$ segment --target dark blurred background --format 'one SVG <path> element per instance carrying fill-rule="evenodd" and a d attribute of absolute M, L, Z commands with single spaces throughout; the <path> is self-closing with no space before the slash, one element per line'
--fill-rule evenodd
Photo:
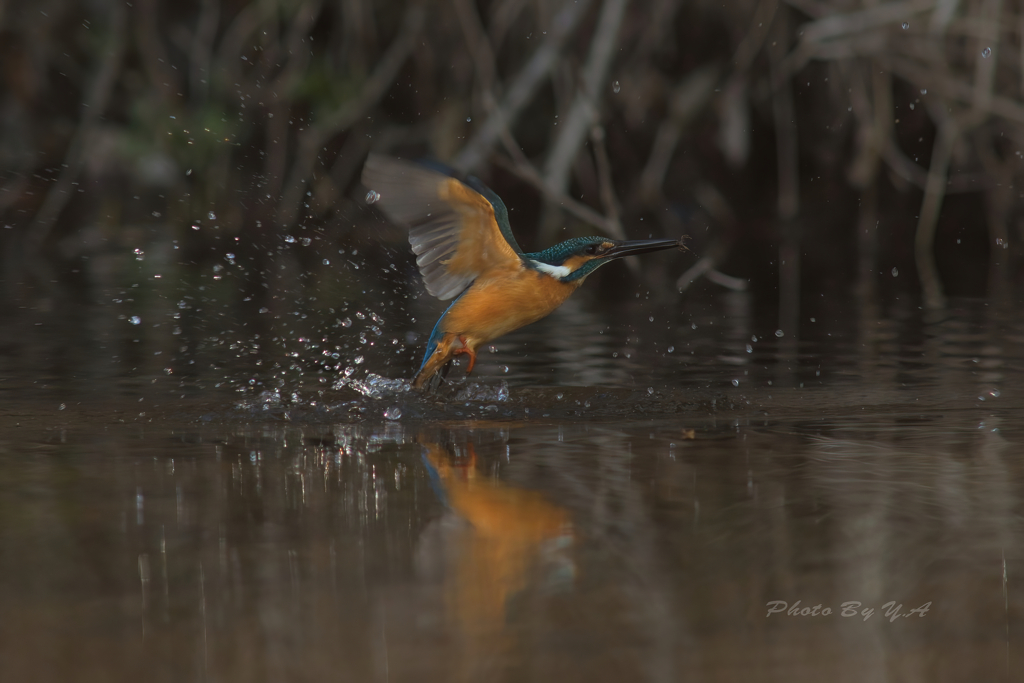
<path fill-rule="evenodd" d="M 325 287 L 352 252 L 392 273 L 393 286 L 420 292 L 403 234 L 367 209 L 358 176 L 368 150 L 438 159 L 482 178 L 504 198 L 521 243 L 532 250 L 580 233 L 640 237 L 688 234 L 693 257 L 645 261 L 644 269 L 603 269 L 596 291 L 611 299 L 633 297 L 623 278 L 639 279 L 650 296 L 669 305 L 696 287 L 749 290 L 755 307 L 787 329 L 824 310 L 883 317 L 891 306 L 942 310 L 950 297 L 984 297 L 1012 306 L 1021 285 L 1021 196 L 1015 189 L 1022 162 L 1024 62 L 1020 8 L 1000 0 L 887 2 L 611 0 L 380 1 L 362 0 L 43 0 L 31 3 L 0 0 L 0 305 L 9 313 L 55 299 L 85 300 L 126 278 L 123 264 L 154 257 L 183 282 L 230 269 L 236 287 L 229 303 L 256 311 L 297 295 L 289 281 Z M 368 295 L 353 271 L 334 297 L 339 302 Z"/>

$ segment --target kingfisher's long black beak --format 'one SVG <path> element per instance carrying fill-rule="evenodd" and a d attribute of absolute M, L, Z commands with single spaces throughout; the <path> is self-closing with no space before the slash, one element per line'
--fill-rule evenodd
<path fill-rule="evenodd" d="M 681 241 L 668 239 L 648 239 L 641 240 L 616 241 L 615 246 L 609 249 L 602 255 L 608 258 L 617 258 L 634 255 L 663 250 L 675 247 L 681 246 Z"/>

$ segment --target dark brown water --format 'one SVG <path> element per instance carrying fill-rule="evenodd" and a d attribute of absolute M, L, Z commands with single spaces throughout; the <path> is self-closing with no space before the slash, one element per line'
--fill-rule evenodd
<path fill-rule="evenodd" d="M 869 322 L 856 307 L 822 306 L 780 337 L 755 296 L 704 290 L 674 308 L 647 296 L 609 306 L 587 291 L 549 320 L 498 342 L 471 379 L 434 398 L 422 398 L 391 379 L 410 376 L 438 307 L 381 286 L 357 297 L 339 280 L 281 288 L 290 297 L 252 310 L 215 272 L 186 286 L 150 259 L 115 269 L 87 302 L 58 287 L 5 318 L 0 345 L 0 665 L 4 680 L 75 681 L 683 681 L 1014 681 L 1024 676 L 1024 533 L 1023 324 L 979 301 L 960 301 L 945 315 L 929 320 L 897 297 Z"/>

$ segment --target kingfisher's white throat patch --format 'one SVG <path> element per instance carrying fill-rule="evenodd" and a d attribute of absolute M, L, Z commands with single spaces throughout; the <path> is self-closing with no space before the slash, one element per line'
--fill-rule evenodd
<path fill-rule="evenodd" d="M 530 262 L 534 268 L 557 279 L 561 279 L 569 275 L 572 271 L 567 266 L 555 266 L 530 259 Z"/>

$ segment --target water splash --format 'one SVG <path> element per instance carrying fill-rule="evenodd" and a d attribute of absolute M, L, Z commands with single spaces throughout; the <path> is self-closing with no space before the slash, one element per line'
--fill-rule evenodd
<path fill-rule="evenodd" d="M 459 401 L 492 402 L 490 401 L 505 402 L 509 399 L 509 389 L 508 384 L 505 380 L 501 380 L 497 385 L 491 385 L 474 382 L 468 384 L 460 389 L 454 396 L 454 400 Z"/>
<path fill-rule="evenodd" d="M 364 380 L 354 379 L 348 376 L 340 379 L 331 387 L 336 390 L 347 388 L 353 389 L 364 396 L 375 399 L 382 399 L 392 397 L 409 392 L 412 387 L 408 380 L 386 378 L 370 372 Z"/>

